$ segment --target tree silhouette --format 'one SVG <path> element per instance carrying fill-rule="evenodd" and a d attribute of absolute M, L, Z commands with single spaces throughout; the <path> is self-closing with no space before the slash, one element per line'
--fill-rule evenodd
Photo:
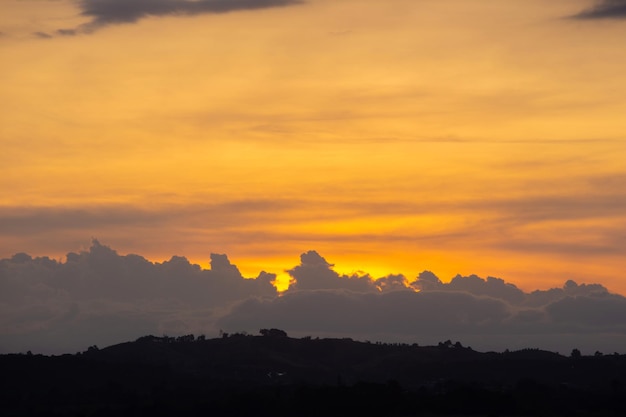
<path fill-rule="evenodd" d="M 280 338 L 284 338 L 288 337 L 287 333 L 285 331 L 278 329 L 273 328 L 271 329 L 260 329 L 259 333 L 263 336 L 267 337 Z"/>

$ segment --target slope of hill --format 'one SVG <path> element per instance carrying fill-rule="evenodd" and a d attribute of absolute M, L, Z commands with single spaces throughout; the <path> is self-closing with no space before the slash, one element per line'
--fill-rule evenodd
<path fill-rule="evenodd" d="M 135 341 L 99 349 L 94 347 L 75 355 L 50 356 L 13 354 L 0 356 L 0 398 L 5 416 L 69 415 L 255 415 L 351 416 L 474 415 L 626 415 L 626 406 L 622 400 L 626 395 L 626 355 L 566 356 L 533 349 L 501 353 L 482 353 L 448 341 L 432 346 L 359 342 L 348 339 L 292 339 L 279 330 L 264 331 L 264 336 L 232 335 L 217 339 L 196 338 L 191 335 L 177 338 L 146 336 Z"/>

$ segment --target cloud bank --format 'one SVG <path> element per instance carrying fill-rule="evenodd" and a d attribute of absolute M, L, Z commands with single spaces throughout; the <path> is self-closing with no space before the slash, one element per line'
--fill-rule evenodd
<path fill-rule="evenodd" d="M 138 255 L 122 255 L 95 240 L 89 250 L 67 254 L 65 262 L 20 253 L 0 261 L 0 352 L 33 351 L 47 353 L 75 352 L 94 344 L 104 346 L 151 334 L 159 335 L 204 334 L 216 337 L 219 331 L 256 333 L 260 328 L 281 328 L 294 336 L 351 337 L 363 340 L 401 341 L 432 345 L 447 339 L 458 340 L 475 348 L 499 350 L 532 347 L 568 352 L 575 347 L 587 352 L 626 351 L 626 298 L 610 292 L 601 285 L 566 282 L 563 287 L 527 293 L 499 278 L 458 275 L 445 284 L 432 272 L 424 271 L 413 281 L 399 274 L 376 278 L 364 273 L 339 275 L 330 263 L 314 250 L 302 253 L 300 264 L 287 271 L 293 282 L 284 294 L 278 294 L 272 283 L 276 276 L 262 271 L 256 279 L 246 279 L 225 255 L 210 254 L 211 269 L 205 270 L 177 255 L 162 263 L 153 263 Z"/>
<path fill-rule="evenodd" d="M 597 2 L 595 6 L 585 10 L 575 16 L 576 18 L 585 19 L 608 19 L 606 18 L 622 19 L 626 18 L 626 0 L 602 0 Z"/>
<path fill-rule="evenodd" d="M 24 349 L 61 352 L 82 347 L 90 340 L 105 345 L 146 334 L 213 332 L 215 317 L 226 307 L 239 300 L 254 296 L 276 296 L 276 290 L 271 283 L 276 275 L 261 272 L 256 279 L 245 279 L 225 255 L 210 254 L 211 270 L 204 270 L 178 255 L 163 263 L 153 263 L 138 255 L 119 255 L 110 248 L 94 241 L 90 249 L 79 253 L 68 253 L 64 263 L 45 257 L 33 258 L 23 252 L 0 262 L 0 352 Z"/>
<path fill-rule="evenodd" d="M 289 6 L 303 3 L 303 0 L 79 0 L 77 4 L 81 11 L 81 15 L 92 19 L 77 29 L 62 29 L 56 32 L 60 35 L 73 35 L 80 32 L 90 32 L 108 25 L 117 24 L 134 23 L 146 17 L 180 15 L 187 16 L 205 14 L 215 14 L 246 10 L 250 10 Z"/>
<path fill-rule="evenodd" d="M 424 271 L 411 284 L 402 275 L 374 279 L 368 275 L 352 276 L 340 275 L 317 253 L 309 252 L 301 255 L 301 264 L 289 271 L 296 282 L 281 298 L 253 298 L 240 303 L 228 314 L 217 321 L 220 326 L 230 329 L 242 328 L 253 329 L 271 324 L 294 334 L 318 334 L 433 344 L 446 339 L 460 340 L 480 349 L 502 350 L 509 348 L 539 347 L 565 352 L 573 348 L 572 344 L 588 351 L 626 349 L 626 298 L 610 292 L 599 284 L 580 285 L 570 280 L 561 288 L 525 293 L 514 285 L 493 277 L 483 279 L 475 275 L 454 277 L 449 283 L 443 283 L 431 271 Z"/>

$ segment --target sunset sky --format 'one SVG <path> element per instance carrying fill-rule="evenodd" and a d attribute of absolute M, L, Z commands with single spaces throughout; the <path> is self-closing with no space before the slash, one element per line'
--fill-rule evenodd
<path fill-rule="evenodd" d="M 421 271 L 433 270 L 445 283 L 457 274 L 501 277 L 526 291 L 562 286 L 566 280 L 600 283 L 613 292 L 626 294 L 626 0 L 0 0 L 0 259 L 21 252 L 63 260 L 68 252 L 87 249 L 93 237 L 123 254 L 136 253 L 158 263 L 178 254 L 208 268 L 210 253 L 227 254 L 246 277 L 256 277 L 262 269 L 287 280 L 286 270 L 298 264 L 302 252 L 315 249 L 344 274 L 362 270 L 379 277 L 394 272 L 414 280 Z"/>

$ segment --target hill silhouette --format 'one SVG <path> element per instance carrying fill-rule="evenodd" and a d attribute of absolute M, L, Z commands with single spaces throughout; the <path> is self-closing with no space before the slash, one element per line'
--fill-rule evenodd
<path fill-rule="evenodd" d="M 457 342 L 445 341 L 436 346 L 361 342 L 348 339 L 291 338 L 278 329 L 262 329 L 261 336 L 234 334 L 215 339 L 194 336 L 168 337 L 143 336 L 135 341 L 99 349 L 95 346 L 74 355 L 49 356 L 26 354 L 0 355 L 0 398 L 5 416 L 143 415 L 236 416 L 312 416 L 525 415 L 626 416 L 626 354 L 583 356 L 575 349 L 570 356 L 534 349 L 506 352 L 478 352 Z"/>

